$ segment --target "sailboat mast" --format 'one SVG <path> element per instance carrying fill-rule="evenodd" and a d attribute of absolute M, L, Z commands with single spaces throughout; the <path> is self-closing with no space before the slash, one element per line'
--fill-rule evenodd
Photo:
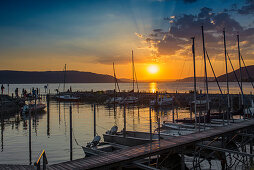
<path fill-rule="evenodd" d="M 115 72 L 114 61 L 113 64 L 113 69 L 115 81 L 115 92 L 117 87 L 116 86 L 117 81 L 116 83 L 116 76 Z"/>
<path fill-rule="evenodd" d="M 65 91 L 65 87 L 66 79 L 66 65 L 65 63 L 64 72 L 64 80 L 63 91 Z"/>
<path fill-rule="evenodd" d="M 197 103 L 196 98 L 196 72 L 195 57 L 195 37 L 190 38 L 192 39 L 193 43 L 192 47 L 193 59 L 194 73 L 194 99 L 195 105 L 194 103 L 195 118 L 195 130 L 197 127 L 197 118 L 196 114 L 197 116 L 196 109 L 196 101 Z"/>
<path fill-rule="evenodd" d="M 133 93 L 134 91 L 135 78 L 134 67 L 134 62 L 133 49 L 132 51 L 132 67 L 133 81 Z"/>
<path fill-rule="evenodd" d="M 225 60 L 226 76 L 227 90 L 227 120 L 229 124 L 229 119 L 230 105 L 229 91 L 229 87 L 228 74 L 227 60 L 227 56 L 226 41 L 225 28 L 223 29 L 224 43 L 225 58 Z"/>
<path fill-rule="evenodd" d="M 207 114 L 208 114 L 210 110 L 209 103 L 208 88 L 207 72 L 206 61 L 206 51 L 205 46 L 204 33 L 203 26 L 201 26 L 202 32 L 203 49 L 204 61 L 205 76 L 205 78 L 206 84 L 205 82 L 206 86 L 206 95 L 207 109 Z"/>
<path fill-rule="evenodd" d="M 242 76 L 241 61 L 240 46 L 239 39 L 239 35 L 237 35 L 238 49 L 239 64 L 240 78 L 240 87 L 242 90 Z M 243 98 L 243 92 L 241 95 L 241 101 L 242 107 L 241 105 L 242 109 L 244 105 Z"/>

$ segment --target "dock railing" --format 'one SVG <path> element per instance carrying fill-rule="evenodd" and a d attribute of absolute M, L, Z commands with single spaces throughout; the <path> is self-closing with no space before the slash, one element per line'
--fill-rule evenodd
<path fill-rule="evenodd" d="M 40 165 L 41 158 L 43 158 L 43 170 L 46 170 L 46 164 L 48 164 L 47 158 L 46 155 L 45 150 L 43 150 L 38 159 L 37 162 L 33 163 L 35 164 L 33 165 L 37 167 L 37 170 L 40 170 L 41 166 Z"/>

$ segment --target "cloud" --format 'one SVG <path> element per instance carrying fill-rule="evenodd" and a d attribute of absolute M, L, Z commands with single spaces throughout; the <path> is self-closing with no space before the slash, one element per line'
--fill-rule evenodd
<path fill-rule="evenodd" d="M 226 11 L 222 12 L 216 13 L 210 8 L 203 7 L 197 15 L 191 14 L 184 14 L 180 16 L 176 16 L 174 22 L 170 24 L 170 28 L 168 31 L 164 31 L 158 28 L 153 30 L 149 37 L 146 38 L 147 43 L 157 52 L 157 56 L 169 56 L 174 59 L 177 59 L 183 57 L 189 57 L 191 60 L 191 44 L 190 37 L 196 36 L 196 54 L 202 56 L 202 49 L 201 28 L 202 24 L 204 26 L 205 36 L 206 48 L 210 56 L 219 59 L 222 54 L 224 50 L 223 43 L 223 38 L 222 31 L 224 27 L 226 29 L 227 45 L 231 53 L 236 53 L 237 48 L 235 48 L 236 42 L 236 35 L 239 31 L 241 40 L 247 41 L 245 43 L 241 42 L 241 46 L 243 54 L 250 58 L 252 53 L 249 43 L 250 44 L 254 43 L 254 28 L 245 28 L 237 21 Z M 221 61 L 223 58 L 221 56 Z"/>
<path fill-rule="evenodd" d="M 236 11 L 240 14 L 246 15 L 250 14 L 254 14 L 254 0 L 246 0 L 246 5 L 243 6 L 239 9 Z"/>
<path fill-rule="evenodd" d="M 143 35 L 136 32 L 135 31 L 135 35 L 140 38 L 143 38 Z"/>

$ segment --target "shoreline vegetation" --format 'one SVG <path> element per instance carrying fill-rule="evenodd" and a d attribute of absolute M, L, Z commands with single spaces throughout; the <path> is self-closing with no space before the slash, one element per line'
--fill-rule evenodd
<path fill-rule="evenodd" d="M 64 79 L 64 71 L 20 71 L 4 70 L 0 70 L 0 84 L 38 84 L 59 83 L 63 83 Z M 114 83 L 115 79 L 112 75 L 100 74 L 90 72 L 72 71 L 66 71 L 66 83 Z M 186 77 L 186 78 L 175 80 L 171 79 L 167 80 L 144 80 L 138 81 L 141 83 L 148 83 L 155 82 L 159 83 L 176 82 L 193 82 L 193 77 Z M 252 77 L 248 77 L 248 75 L 245 68 L 242 67 L 242 77 L 243 82 L 249 82 L 253 81 Z M 231 82 L 236 82 L 236 80 L 233 72 L 228 73 L 230 83 Z M 132 80 L 124 78 L 117 79 L 119 83 L 128 83 L 132 82 Z M 246 66 L 250 75 L 254 75 L 254 65 L 250 66 Z M 226 75 L 224 74 L 217 77 L 219 82 L 226 82 Z M 197 77 L 197 82 L 204 82 L 204 77 Z M 211 82 L 215 81 L 214 77 L 208 77 L 208 81 Z M 235 72 L 238 78 L 240 75 L 240 71 L 238 68 Z"/>

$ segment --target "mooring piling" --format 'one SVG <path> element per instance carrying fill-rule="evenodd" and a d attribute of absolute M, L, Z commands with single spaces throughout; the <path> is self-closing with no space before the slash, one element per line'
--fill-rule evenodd
<path fill-rule="evenodd" d="M 72 145 L 73 147 L 72 142 L 72 106 L 70 106 L 70 160 L 72 161 L 73 156 L 72 149 Z"/>

